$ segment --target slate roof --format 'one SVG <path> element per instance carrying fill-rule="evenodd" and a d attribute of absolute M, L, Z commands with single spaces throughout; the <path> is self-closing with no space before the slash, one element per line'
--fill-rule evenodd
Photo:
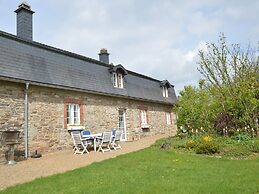
<path fill-rule="evenodd" d="M 53 87 L 58 87 L 68 89 L 77 90 L 104 95 L 121 97 L 139 100 L 155 102 L 166 104 L 174 104 L 176 101 L 176 97 L 174 87 L 168 88 L 169 92 L 169 97 L 165 98 L 162 96 L 161 81 L 149 77 L 127 70 L 127 75 L 124 76 L 125 84 L 123 89 L 113 87 L 112 78 L 110 71 L 111 66 L 94 59 L 52 47 L 32 41 L 28 41 L 0 30 L 0 79 L 9 79 L 14 81 L 25 82 Z"/>

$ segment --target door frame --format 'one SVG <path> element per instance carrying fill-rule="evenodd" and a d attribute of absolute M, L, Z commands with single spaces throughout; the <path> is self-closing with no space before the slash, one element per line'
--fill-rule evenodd
<path fill-rule="evenodd" d="M 122 131 L 122 135 L 123 133 L 121 141 L 127 141 L 127 136 L 126 121 L 126 109 L 121 109 L 123 108 L 119 109 L 119 118 L 117 118 L 120 119 L 120 112 L 121 110 L 123 113 L 123 118 L 122 116 L 123 120 L 123 124 L 124 124 Z M 118 123 L 118 127 L 120 127 L 120 123 L 119 123 Z M 121 128 L 118 129 L 121 130 Z M 121 121 L 119 120 L 119 122 Z"/>

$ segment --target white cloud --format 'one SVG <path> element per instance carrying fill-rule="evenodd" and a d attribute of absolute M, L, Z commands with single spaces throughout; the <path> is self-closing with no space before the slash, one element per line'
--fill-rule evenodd
<path fill-rule="evenodd" d="M 202 12 L 201 11 L 193 13 L 187 28 L 188 28 L 189 31 L 194 34 L 201 35 L 211 33 L 209 34 L 213 33 L 219 29 L 220 29 L 222 20 L 221 22 L 218 18 L 213 18 L 209 17 Z"/>

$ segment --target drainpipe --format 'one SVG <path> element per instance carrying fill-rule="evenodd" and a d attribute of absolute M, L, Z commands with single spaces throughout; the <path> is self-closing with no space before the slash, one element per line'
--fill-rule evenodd
<path fill-rule="evenodd" d="M 28 156 L 28 94 L 29 84 L 27 81 L 25 84 L 25 92 L 24 107 L 25 111 L 24 116 L 24 135 L 25 151 L 25 157 L 27 160 Z"/>

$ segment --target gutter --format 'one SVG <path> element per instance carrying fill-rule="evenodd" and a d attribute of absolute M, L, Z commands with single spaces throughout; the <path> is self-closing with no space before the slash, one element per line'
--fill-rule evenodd
<path fill-rule="evenodd" d="M 27 160 L 28 156 L 28 96 L 29 84 L 27 81 L 25 84 L 25 88 L 24 93 L 25 91 L 24 95 L 25 93 L 24 104 L 24 136 L 25 152 L 25 157 Z"/>

